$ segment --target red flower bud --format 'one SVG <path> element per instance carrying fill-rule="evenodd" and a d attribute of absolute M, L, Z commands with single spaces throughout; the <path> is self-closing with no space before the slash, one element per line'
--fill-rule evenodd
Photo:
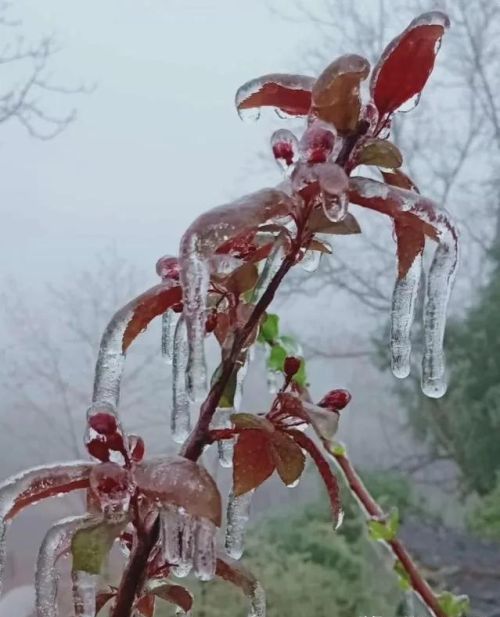
<path fill-rule="evenodd" d="M 95 439 L 87 443 L 86 446 L 87 450 L 91 456 L 97 459 L 102 462 L 109 462 L 109 449 L 105 441 Z"/>
<path fill-rule="evenodd" d="M 321 400 L 318 404 L 318 406 L 337 412 L 345 408 L 349 403 L 351 399 L 351 395 L 348 390 L 342 389 L 335 389 L 326 394 Z"/>
<path fill-rule="evenodd" d="M 111 414 L 104 412 L 98 412 L 90 417 L 88 421 L 90 427 L 98 433 L 102 435 L 109 435 L 115 433 L 117 430 L 117 421 L 115 416 Z"/>
<path fill-rule="evenodd" d="M 291 356 L 290 356 L 285 359 L 284 366 L 284 372 L 287 378 L 291 378 L 299 371 L 301 364 L 301 359 Z"/>

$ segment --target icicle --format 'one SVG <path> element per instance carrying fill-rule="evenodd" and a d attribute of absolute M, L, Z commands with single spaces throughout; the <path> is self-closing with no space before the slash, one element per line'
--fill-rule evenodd
<path fill-rule="evenodd" d="M 161 347 L 162 356 L 168 365 L 173 363 L 175 331 L 179 315 L 172 310 L 167 310 L 162 317 L 162 324 Z"/>
<path fill-rule="evenodd" d="M 318 268 L 321 262 L 321 257 L 322 253 L 318 251 L 307 250 L 304 255 L 299 264 L 304 271 L 309 272 L 315 272 Z"/>
<path fill-rule="evenodd" d="M 195 531 L 194 568 L 194 573 L 200 580 L 205 581 L 210 580 L 215 576 L 216 566 L 216 548 L 215 541 L 217 528 L 211 521 L 204 519 L 199 519 L 196 523 Z"/>
<path fill-rule="evenodd" d="M 160 516 L 162 535 L 162 548 L 163 556 L 166 562 L 172 565 L 180 564 L 181 558 L 181 548 L 180 544 L 181 524 L 177 507 L 172 505 L 161 509 Z"/>
<path fill-rule="evenodd" d="M 227 429 L 232 428 L 232 423 L 230 417 L 236 410 L 232 407 L 218 407 L 215 412 L 212 420 L 211 427 L 213 429 Z M 225 439 L 217 442 L 219 464 L 223 467 L 228 468 L 232 467 L 232 462 L 234 446 L 234 438 L 230 439 Z"/>
<path fill-rule="evenodd" d="M 95 617 L 96 613 L 96 589 L 98 576 L 82 571 L 72 571 L 73 591 L 73 596 L 75 612 L 75 617 Z"/>
<path fill-rule="evenodd" d="M 428 397 L 439 398 L 445 394 L 447 386 L 445 376 L 445 369 L 443 345 L 446 322 L 446 314 L 448 302 L 455 276 L 458 256 L 457 249 L 456 235 L 450 230 L 445 236 L 440 238 L 440 243 L 435 252 L 428 276 L 428 280 L 424 312 L 424 353 L 422 363 L 422 390 Z"/>
<path fill-rule="evenodd" d="M 206 389 L 206 373 L 204 353 L 205 324 L 210 271 L 210 260 L 217 248 L 229 240 L 236 234 L 242 234 L 272 220 L 286 217 L 292 209 L 293 203 L 290 197 L 283 192 L 275 189 L 264 189 L 228 204 L 208 211 L 195 220 L 182 238 L 180 249 L 181 281 L 183 290 L 184 314 L 188 335 L 189 360 L 187 368 L 189 393 L 192 398 L 197 400 L 203 397 Z"/>
<path fill-rule="evenodd" d="M 397 377 L 402 379 L 407 377 L 410 373 L 411 340 L 410 338 L 418 290 L 422 269 L 422 255 L 418 254 L 404 277 L 397 280 L 394 289 L 392 298 L 390 343 L 391 347 L 391 362 L 393 374 Z"/>
<path fill-rule="evenodd" d="M 173 371 L 173 402 L 171 418 L 171 423 L 172 437 L 176 443 L 183 443 L 189 434 L 191 429 L 190 406 L 186 382 L 186 368 L 188 356 L 188 348 L 186 334 L 186 323 L 183 314 L 177 322 L 174 340 Z"/>
<path fill-rule="evenodd" d="M 183 578 L 189 575 L 193 566 L 194 547 L 194 534 L 196 522 L 193 516 L 186 512 L 185 508 L 179 508 L 178 513 L 180 530 L 180 558 L 178 564 L 173 567 L 172 571 L 174 575 L 180 578 Z"/>
<path fill-rule="evenodd" d="M 256 582 L 249 595 L 250 605 L 250 609 L 247 617 L 266 617 L 266 599 L 265 592 L 263 588 L 259 582 Z"/>
<path fill-rule="evenodd" d="M 0 487 L 0 592 L 6 561 L 6 535 L 8 524 L 13 517 L 26 506 L 31 505 L 45 497 L 56 496 L 78 488 L 85 488 L 88 484 L 87 480 L 92 464 L 78 461 L 70 464 L 58 464 L 51 466 L 34 468 L 7 479 Z"/>
<path fill-rule="evenodd" d="M 240 559 L 243 553 L 244 547 L 244 540 L 246 527 L 250 514 L 250 506 L 254 491 L 252 490 L 240 496 L 235 496 L 233 492 L 230 493 L 227 512 L 227 525 L 225 543 L 227 554 L 234 559 Z"/>
<path fill-rule="evenodd" d="M 234 408 L 237 412 L 240 408 L 244 391 L 244 384 L 248 371 L 250 360 L 249 354 L 247 354 L 237 373 L 236 382 L 236 386 L 233 403 Z"/>
<path fill-rule="evenodd" d="M 58 617 L 57 592 L 59 576 L 57 570 L 57 561 L 70 547 L 73 534 L 87 524 L 92 519 L 87 515 L 63 519 L 49 529 L 41 545 L 38 556 L 35 577 L 36 605 L 37 617 Z"/>

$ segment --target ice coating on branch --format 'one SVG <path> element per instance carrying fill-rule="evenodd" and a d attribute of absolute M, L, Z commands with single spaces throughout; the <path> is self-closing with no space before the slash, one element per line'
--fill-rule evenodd
<path fill-rule="evenodd" d="M 171 428 L 173 440 L 177 443 L 183 443 L 189 434 L 191 429 L 190 404 L 187 388 L 186 379 L 186 372 L 188 356 L 188 349 L 186 323 L 183 314 L 177 321 L 174 338 L 173 351 L 173 385 L 172 389 L 173 395 L 171 419 Z"/>
<path fill-rule="evenodd" d="M 174 349 L 174 343 L 175 331 L 179 315 L 172 310 L 167 310 L 162 316 L 161 346 L 161 350 L 162 356 L 168 365 L 173 363 Z"/>
<path fill-rule="evenodd" d="M 201 519 L 196 521 L 195 532 L 195 538 L 194 563 L 193 561 L 195 575 L 202 581 L 210 580 L 215 576 L 216 564 L 216 528 L 214 524 L 208 520 Z"/>
<path fill-rule="evenodd" d="M 13 517 L 26 506 L 36 503 L 43 498 L 61 495 L 71 490 L 88 487 L 88 475 L 93 464 L 78 461 L 70 464 L 58 464 L 33 468 L 10 478 L 0 485 L 0 592 L 6 561 L 6 535 L 8 524 Z"/>
<path fill-rule="evenodd" d="M 75 617 L 95 617 L 96 613 L 96 592 L 98 577 L 99 576 L 82 571 L 72 571 L 73 597 L 75 612 Z"/>
<path fill-rule="evenodd" d="M 412 192 L 383 184 L 366 178 L 356 177 L 350 179 L 350 200 L 354 203 L 376 210 L 390 216 L 395 220 L 404 220 L 407 225 L 412 225 L 432 239 L 438 242 L 427 279 L 427 286 L 424 310 L 424 353 L 422 363 L 422 390 L 428 397 L 437 398 L 443 396 L 446 390 L 444 355 L 443 347 L 447 307 L 458 264 L 458 232 L 446 210 L 440 209 L 430 200 Z"/>
<path fill-rule="evenodd" d="M 298 159 L 298 155 L 299 145 L 296 136 L 290 131 L 286 129 L 279 129 L 272 134 L 271 139 L 271 145 L 274 157 L 281 170 L 288 176 L 291 171 L 291 169 Z"/>
<path fill-rule="evenodd" d="M 58 522 L 49 529 L 41 545 L 38 555 L 35 576 L 36 603 L 37 617 L 58 617 L 57 595 L 59 576 L 57 568 L 57 560 L 70 549 L 73 534 L 78 530 L 86 526 L 92 519 L 87 515 L 65 518 Z"/>
<path fill-rule="evenodd" d="M 446 321 L 446 314 L 448 302 L 455 276 L 458 256 L 457 251 L 456 236 L 450 231 L 440 239 L 440 243 L 435 252 L 428 276 L 424 314 L 424 353 L 422 363 L 422 391 L 431 398 L 439 398 L 445 394 L 447 386 L 445 375 L 445 367 L 443 346 Z"/>
<path fill-rule="evenodd" d="M 247 617 L 266 617 L 266 599 L 265 592 L 262 586 L 259 582 L 257 582 L 249 595 L 250 605 L 250 609 Z"/>
<path fill-rule="evenodd" d="M 211 429 L 227 429 L 232 428 L 231 416 L 236 410 L 232 407 L 218 407 L 214 413 L 211 425 Z M 217 442 L 218 456 L 219 462 L 222 467 L 228 468 L 232 467 L 232 463 L 234 447 L 234 438 L 229 439 L 224 439 Z"/>
<path fill-rule="evenodd" d="M 235 104 L 240 118 L 254 120 L 259 119 L 261 107 L 270 106 L 280 110 L 286 114 L 295 115 L 307 115 L 311 102 L 311 90 L 316 78 L 310 76 L 277 73 L 260 76 L 245 83 L 238 90 L 235 97 Z"/>
<path fill-rule="evenodd" d="M 206 387 L 206 373 L 204 351 L 205 326 L 207 309 L 207 297 L 210 275 L 210 260 L 216 249 L 235 236 L 257 228 L 261 225 L 285 217 L 292 208 L 292 200 L 284 192 L 274 189 L 263 189 L 228 204 L 217 207 L 203 214 L 194 221 L 182 238 L 180 248 L 181 281 L 183 290 L 184 312 L 188 336 L 188 352 L 189 356 L 187 368 L 188 388 L 192 398 L 197 399 L 203 397 Z"/>
<path fill-rule="evenodd" d="M 234 559 L 240 559 L 244 550 L 244 541 L 246 528 L 250 515 L 250 507 L 254 492 L 253 490 L 237 497 L 232 491 L 229 496 L 227 512 L 227 526 L 226 531 L 225 546 L 227 554 Z"/>
<path fill-rule="evenodd" d="M 393 374 L 397 377 L 402 379 L 407 377 L 410 373 L 411 339 L 411 329 L 414 318 L 414 314 L 420 279 L 422 271 L 422 255 L 418 254 L 405 276 L 396 280 L 392 296 L 390 344 L 391 348 L 391 363 Z"/>

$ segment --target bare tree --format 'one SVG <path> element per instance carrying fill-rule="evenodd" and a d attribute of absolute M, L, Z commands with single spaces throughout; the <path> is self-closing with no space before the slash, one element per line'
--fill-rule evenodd
<path fill-rule="evenodd" d="M 1 300 L 3 323 L 7 331 L 7 344 L 3 346 L 0 376 L 0 386 L 3 401 L 0 427 L 6 428 L 24 466 L 29 458 L 39 463 L 55 454 L 62 458 L 82 456 L 81 436 L 85 420 L 85 411 L 89 404 L 95 363 L 100 336 L 115 309 L 145 288 L 144 278 L 151 282 L 155 276 L 144 277 L 127 263 L 112 253 L 98 259 L 96 267 L 75 275 L 61 286 L 49 286 L 42 301 L 31 296 L 29 289 L 14 285 L 7 286 Z M 158 427 L 166 428 L 170 402 L 167 396 L 169 373 L 159 356 L 158 332 L 154 331 L 148 336 L 142 337 L 126 371 L 123 404 L 128 430 L 152 433 L 147 438 L 159 445 Z M 2 463 L 16 466 L 20 463 L 10 451 Z"/>
<path fill-rule="evenodd" d="M 0 27 L 3 43 L 0 49 L 0 68 L 2 76 L 2 86 L 0 90 L 0 123 L 17 121 L 31 136 L 40 139 L 50 139 L 62 132 L 76 117 L 75 108 L 64 112 L 52 111 L 61 96 L 85 92 L 83 87 L 68 88 L 57 83 L 52 77 L 50 70 L 51 59 L 60 51 L 53 36 L 45 36 L 34 42 L 27 41 L 23 35 L 23 21 L 12 17 L 11 2 L 0 2 Z"/>

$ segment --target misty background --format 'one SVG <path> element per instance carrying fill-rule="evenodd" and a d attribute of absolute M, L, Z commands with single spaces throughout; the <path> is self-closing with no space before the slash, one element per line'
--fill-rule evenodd
<path fill-rule="evenodd" d="M 177 253 L 179 238 L 194 218 L 209 208 L 280 181 L 280 172 L 271 157 L 269 137 L 275 128 L 300 126 L 264 112 L 258 123 L 242 123 L 234 109 L 234 95 L 239 85 L 253 77 L 272 72 L 317 74 L 340 53 L 362 53 L 374 63 L 385 45 L 420 11 L 442 7 L 451 13 L 453 28 L 445 38 L 435 69 L 417 109 L 396 119 L 393 137 L 405 156 L 405 166 L 422 191 L 447 207 L 461 226 L 463 262 L 451 303 L 451 312 L 459 318 L 467 312 L 492 270 L 488 252 L 500 236 L 497 168 L 500 149 L 496 42 L 500 27 L 496 0 L 465 2 L 301 0 L 121 0 L 74 2 L 63 0 L 18 0 L 0 9 L 4 42 L 0 99 L 0 210 L 1 214 L 0 277 L 2 283 L 0 465 L 3 477 L 29 466 L 85 456 L 81 438 L 100 335 L 114 311 L 157 280 L 154 267 L 159 256 Z M 333 237 L 333 255 L 324 260 L 317 274 L 294 273 L 272 308 L 281 315 L 282 331 L 293 334 L 304 344 L 312 393 L 316 398 L 335 387 L 349 388 L 354 399 L 343 417 L 340 435 L 358 467 L 402 473 L 433 512 L 439 511 L 447 525 L 461 527 L 466 513 L 458 510 L 457 465 L 449 456 L 434 456 L 427 440 L 416 437 L 383 354 L 396 264 L 391 222 L 352 207 L 364 232 L 358 237 Z M 122 405 L 127 430 L 143 434 L 150 454 L 174 448 L 169 436 L 170 374 L 159 354 L 159 323 L 155 323 L 132 349 L 128 359 Z M 10 586 L 29 585 L 36 548 L 50 520 L 75 512 L 82 504 L 72 499 L 33 508 L 14 524 L 11 539 L 16 551 L 10 566 Z M 317 484 L 308 477 L 294 493 L 274 485 L 260 490 L 255 509 L 260 514 L 317 496 Z M 263 353 L 258 353 L 246 384 L 244 407 L 261 412 L 268 401 Z M 20 93 L 31 84 L 21 104 L 1 93 Z M 221 482 L 228 486 L 229 474 L 220 471 Z"/>

